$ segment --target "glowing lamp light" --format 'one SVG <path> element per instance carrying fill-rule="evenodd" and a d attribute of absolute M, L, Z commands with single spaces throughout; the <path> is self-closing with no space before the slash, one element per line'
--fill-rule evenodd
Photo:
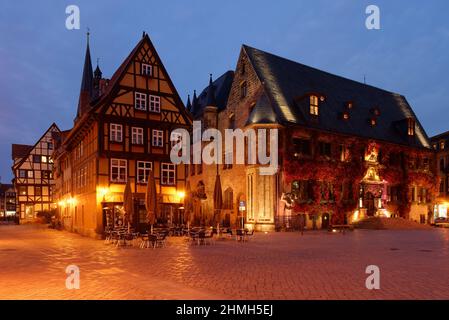
<path fill-rule="evenodd" d="M 181 191 L 177 193 L 177 194 L 180 199 L 183 199 L 185 196 L 185 192 Z"/>

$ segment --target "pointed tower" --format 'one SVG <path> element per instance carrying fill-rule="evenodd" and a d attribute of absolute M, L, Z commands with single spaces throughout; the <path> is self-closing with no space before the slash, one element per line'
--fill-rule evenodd
<path fill-rule="evenodd" d="M 215 89 L 212 80 L 212 74 L 210 74 L 209 85 L 207 90 L 206 101 L 206 105 L 204 109 L 204 124 L 206 128 L 217 128 L 218 124 L 218 109 L 215 96 Z"/>
<path fill-rule="evenodd" d="M 188 95 L 188 97 L 186 107 L 189 112 L 190 112 L 192 107 L 190 99 L 190 95 Z"/>
<path fill-rule="evenodd" d="M 194 90 L 193 98 L 192 101 L 191 112 L 194 117 L 196 116 L 196 112 L 199 110 L 197 110 L 198 104 L 198 99 L 197 97 L 196 90 Z"/>
<path fill-rule="evenodd" d="M 81 85 L 79 99 L 77 114 L 75 121 L 79 119 L 85 112 L 89 110 L 89 106 L 90 102 L 93 97 L 94 90 L 93 83 L 93 74 L 91 58 L 89 44 L 89 37 L 91 33 L 87 32 L 87 44 L 84 65 Z"/>
<path fill-rule="evenodd" d="M 94 72 L 93 85 L 93 99 L 94 99 L 98 98 L 101 94 L 100 86 L 100 82 L 102 78 L 102 73 L 99 67 L 99 64 L 97 59 L 97 66 Z"/>

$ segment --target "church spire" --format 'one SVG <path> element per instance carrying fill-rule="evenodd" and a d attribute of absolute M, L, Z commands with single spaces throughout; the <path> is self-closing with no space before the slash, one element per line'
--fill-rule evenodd
<path fill-rule="evenodd" d="M 191 111 L 192 106 L 191 103 L 190 98 L 190 94 L 188 94 L 188 97 L 186 107 L 188 111 Z"/>
<path fill-rule="evenodd" d="M 84 112 L 88 110 L 89 104 L 93 96 L 93 72 L 90 52 L 89 41 L 90 33 L 88 28 L 87 35 L 87 44 L 84 63 L 83 72 L 80 91 L 78 109 L 77 114 L 77 118 L 81 117 Z"/>

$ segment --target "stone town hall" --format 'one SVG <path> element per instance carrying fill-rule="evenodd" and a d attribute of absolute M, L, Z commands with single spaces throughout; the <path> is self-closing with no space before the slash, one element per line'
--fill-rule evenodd
<path fill-rule="evenodd" d="M 194 93 L 192 101 L 188 100 L 187 107 L 195 120 L 203 120 L 203 127 L 214 127 L 222 131 L 227 128 L 240 128 L 244 130 L 255 128 L 279 128 L 279 168 L 277 174 L 270 176 L 258 174 L 257 165 L 224 165 L 216 166 L 190 165 L 188 180 L 193 190 L 195 215 L 198 221 L 205 220 L 206 224 L 217 220 L 225 224 L 236 225 L 244 223 L 246 227 L 267 230 L 296 227 L 301 218 L 309 228 L 325 228 L 334 223 L 350 223 L 367 216 L 399 216 L 426 223 L 432 215 L 432 204 L 438 183 L 433 174 L 433 154 L 428 137 L 404 96 L 328 73 L 248 46 L 242 45 L 235 71 L 228 71 L 209 84 L 198 96 Z M 213 196 L 217 173 L 220 177 L 223 193 L 223 207 L 218 216 L 214 209 Z"/>

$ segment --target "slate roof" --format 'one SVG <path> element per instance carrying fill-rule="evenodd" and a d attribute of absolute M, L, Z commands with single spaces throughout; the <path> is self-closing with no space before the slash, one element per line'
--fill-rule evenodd
<path fill-rule="evenodd" d="M 16 144 L 12 144 L 12 157 L 13 161 L 14 159 L 26 157 L 30 153 L 34 146 L 30 145 Z"/>
<path fill-rule="evenodd" d="M 247 120 L 246 125 L 255 124 L 271 124 L 278 123 L 277 117 L 271 106 L 271 102 L 265 94 L 264 94 L 259 97 L 256 103 Z"/>
<path fill-rule="evenodd" d="M 263 51 L 244 45 L 243 49 L 246 53 L 259 78 L 264 84 L 265 90 L 271 103 L 272 111 L 276 114 L 277 122 L 287 125 L 298 125 L 351 135 L 359 136 L 412 146 L 430 148 L 429 139 L 404 96 L 322 71 Z M 309 113 L 309 94 L 316 94 L 325 100 L 320 102 L 318 119 Z M 415 137 L 411 139 L 407 134 L 406 121 L 407 117 L 415 120 Z M 257 108 L 258 111 L 266 113 L 270 117 L 267 105 Z M 344 111 L 349 112 L 349 120 L 343 120 L 341 116 Z M 378 121 L 374 127 L 370 125 L 368 120 L 373 117 Z M 253 114 L 249 117 L 263 119 L 267 116 Z M 347 104 L 350 100 L 353 104 L 353 108 L 347 110 Z M 373 110 L 378 109 L 380 114 L 375 116 Z"/>
<path fill-rule="evenodd" d="M 227 71 L 222 75 L 214 81 L 212 83 L 214 94 L 215 99 L 215 103 L 219 112 L 226 108 L 227 102 L 234 77 L 234 71 Z M 203 113 L 204 109 L 207 105 L 209 86 L 207 86 L 201 93 L 195 103 L 192 104 L 192 108 L 191 112 L 195 118 L 200 117 Z"/>

